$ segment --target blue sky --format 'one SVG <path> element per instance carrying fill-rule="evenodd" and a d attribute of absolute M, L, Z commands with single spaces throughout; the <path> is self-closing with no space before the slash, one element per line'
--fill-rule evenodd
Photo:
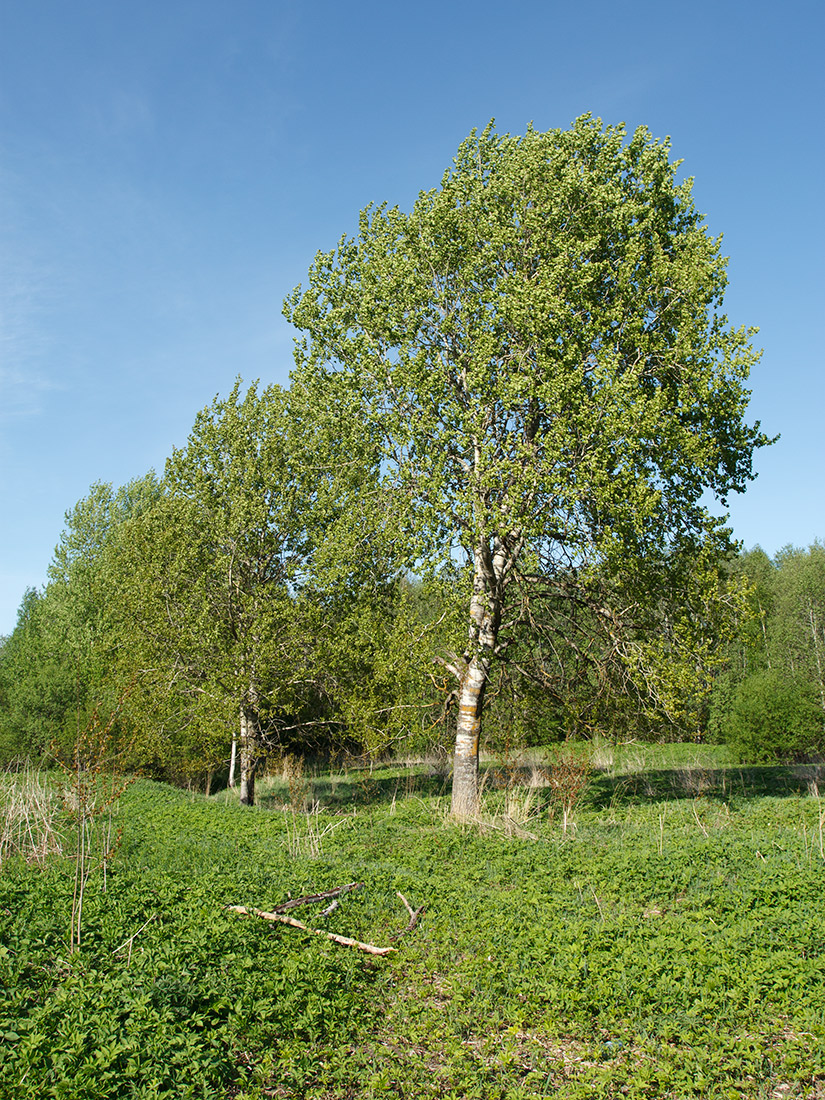
<path fill-rule="evenodd" d="M 173 445 L 183 445 L 198 411 L 237 377 L 287 382 L 293 334 L 281 316 L 282 299 L 304 277 L 313 255 L 355 228 L 358 211 L 373 200 L 409 207 L 420 189 L 436 186 L 462 138 L 494 117 L 501 132 L 567 126 L 583 112 L 669 136 L 712 234 L 723 233 L 730 278 L 726 312 L 735 324 L 759 325 L 764 358 L 752 375 L 751 417 L 783 439 L 757 456 L 758 480 L 730 508 L 735 533 L 749 547 L 759 542 L 771 555 L 787 543 L 806 545 L 825 534 L 825 381 L 820 325 L 823 314 L 823 72 L 825 9 L 820 0 L 653 3 L 445 0 L 400 4 L 352 1 L 176 0 L 0 0 L 0 634 L 12 630 L 24 588 L 41 585 L 66 512 L 98 480 L 121 484 L 163 464 Z"/>

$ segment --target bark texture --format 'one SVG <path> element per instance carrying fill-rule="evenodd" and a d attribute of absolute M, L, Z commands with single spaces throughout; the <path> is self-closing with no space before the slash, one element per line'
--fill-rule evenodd
<path fill-rule="evenodd" d="M 260 759 L 259 721 L 257 707 L 247 699 L 241 709 L 239 742 L 240 770 L 240 804 L 254 806 L 255 796 L 255 778 Z"/>
<path fill-rule="evenodd" d="M 451 812 L 458 818 L 473 817 L 479 810 L 479 748 L 484 697 L 497 645 L 505 585 L 511 556 L 503 540 L 495 539 L 492 546 L 481 544 L 474 553 L 474 583 L 470 609 L 468 648 L 461 673 L 458 696 L 458 712 L 454 760 Z"/>
<path fill-rule="evenodd" d="M 237 745 L 238 739 L 237 731 L 233 732 L 231 749 L 228 784 L 229 788 L 234 788 L 236 784 Z"/>

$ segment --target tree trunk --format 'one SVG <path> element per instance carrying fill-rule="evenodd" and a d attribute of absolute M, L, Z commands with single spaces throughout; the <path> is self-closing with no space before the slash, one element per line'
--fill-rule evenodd
<path fill-rule="evenodd" d="M 479 810 L 479 752 L 484 696 L 496 647 L 501 615 L 506 567 L 508 556 L 504 543 L 496 538 L 493 553 L 484 545 L 475 551 L 473 594 L 470 609 L 469 645 L 460 679 L 458 700 L 459 704 L 454 759 L 451 813 L 458 818 L 473 817 Z"/>
<path fill-rule="evenodd" d="M 457 817 L 466 818 L 474 816 L 478 810 L 479 786 L 479 748 L 483 700 L 489 670 L 481 660 L 473 659 L 467 667 L 459 689 L 459 702 L 454 759 L 451 813 Z"/>
<path fill-rule="evenodd" d="M 254 806 L 255 792 L 255 776 L 257 764 L 257 748 L 253 725 L 250 721 L 248 705 L 244 705 L 241 710 L 240 721 L 239 751 L 240 761 L 240 804 Z"/>
<path fill-rule="evenodd" d="M 237 747 L 238 738 L 237 731 L 233 731 L 229 771 L 228 785 L 230 789 L 235 787 L 236 783 L 236 769 Z"/>
<path fill-rule="evenodd" d="M 253 681 L 240 712 L 240 804 L 254 806 L 255 794 L 255 778 L 261 755 L 260 728 L 258 710 L 258 697 L 257 690 Z"/>

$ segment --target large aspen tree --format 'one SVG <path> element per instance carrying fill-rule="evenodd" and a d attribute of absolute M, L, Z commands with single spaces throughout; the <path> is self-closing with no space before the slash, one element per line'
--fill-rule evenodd
<path fill-rule="evenodd" d="M 296 378 L 315 389 L 323 403 L 343 402 L 383 439 L 382 473 L 415 568 L 465 557 L 470 574 L 464 653 L 443 657 L 456 682 L 458 704 L 452 810 L 462 816 L 477 810 L 480 723 L 492 666 L 525 616 L 524 595 L 533 581 L 565 600 L 589 605 L 620 653 L 622 632 L 676 572 L 726 542 L 726 533 L 703 505 L 743 489 L 752 475 L 753 450 L 768 440 L 745 420 L 748 371 L 759 355 L 749 344 L 754 331 L 730 328 L 722 310 L 726 262 L 692 204 L 690 180 L 679 184 L 667 141 L 656 141 L 643 127 L 631 135 L 584 115 L 569 129 L 500 136 L 490 127 L 464 141 L 440 188 L 421 193 L 411 212 L 375 205 L 362 212 L 357 234 L 314 259 L 306 288 L 298 287 L 285 304 L 285 314 L 305 335 L 296 345 Z"/>

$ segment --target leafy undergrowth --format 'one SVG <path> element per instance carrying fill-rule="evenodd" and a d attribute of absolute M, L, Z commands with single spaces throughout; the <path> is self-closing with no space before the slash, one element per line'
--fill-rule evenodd
<path fill-rule="evenodd" d="M 617 798 L 578 809 L 566 834 L 536 798 L 521 835 L 449 822 L 444 799 L 413 796 L 308 815 L 252 810 L 138 780 L 121 799 L 122 844 L 106 875 L 89 881 L 81 951 L 67 951 L 74 864 L 56 856 L 43 868 L 8 859 L 0 876 L 0 1096 L 27 1098 L 360 1098 L 364 1097 L 521 1098 L 543 1097 L 768 1098 L 825 1096 L 825 928 L 821 803 L 817 797 L 695 797 L 656 802 Z M 231 903 L 270 909 L 280 902 L 356 880 L 365 883 L 325 919 L 320 905 L 295 914 L 310 925 L 383 946 L 408 920 L 397 891 L 415 907 L 428 905 L 419 926 L 396 941 L 397 954 L 378 959 L 291 928 L 228 913 Z"/>

